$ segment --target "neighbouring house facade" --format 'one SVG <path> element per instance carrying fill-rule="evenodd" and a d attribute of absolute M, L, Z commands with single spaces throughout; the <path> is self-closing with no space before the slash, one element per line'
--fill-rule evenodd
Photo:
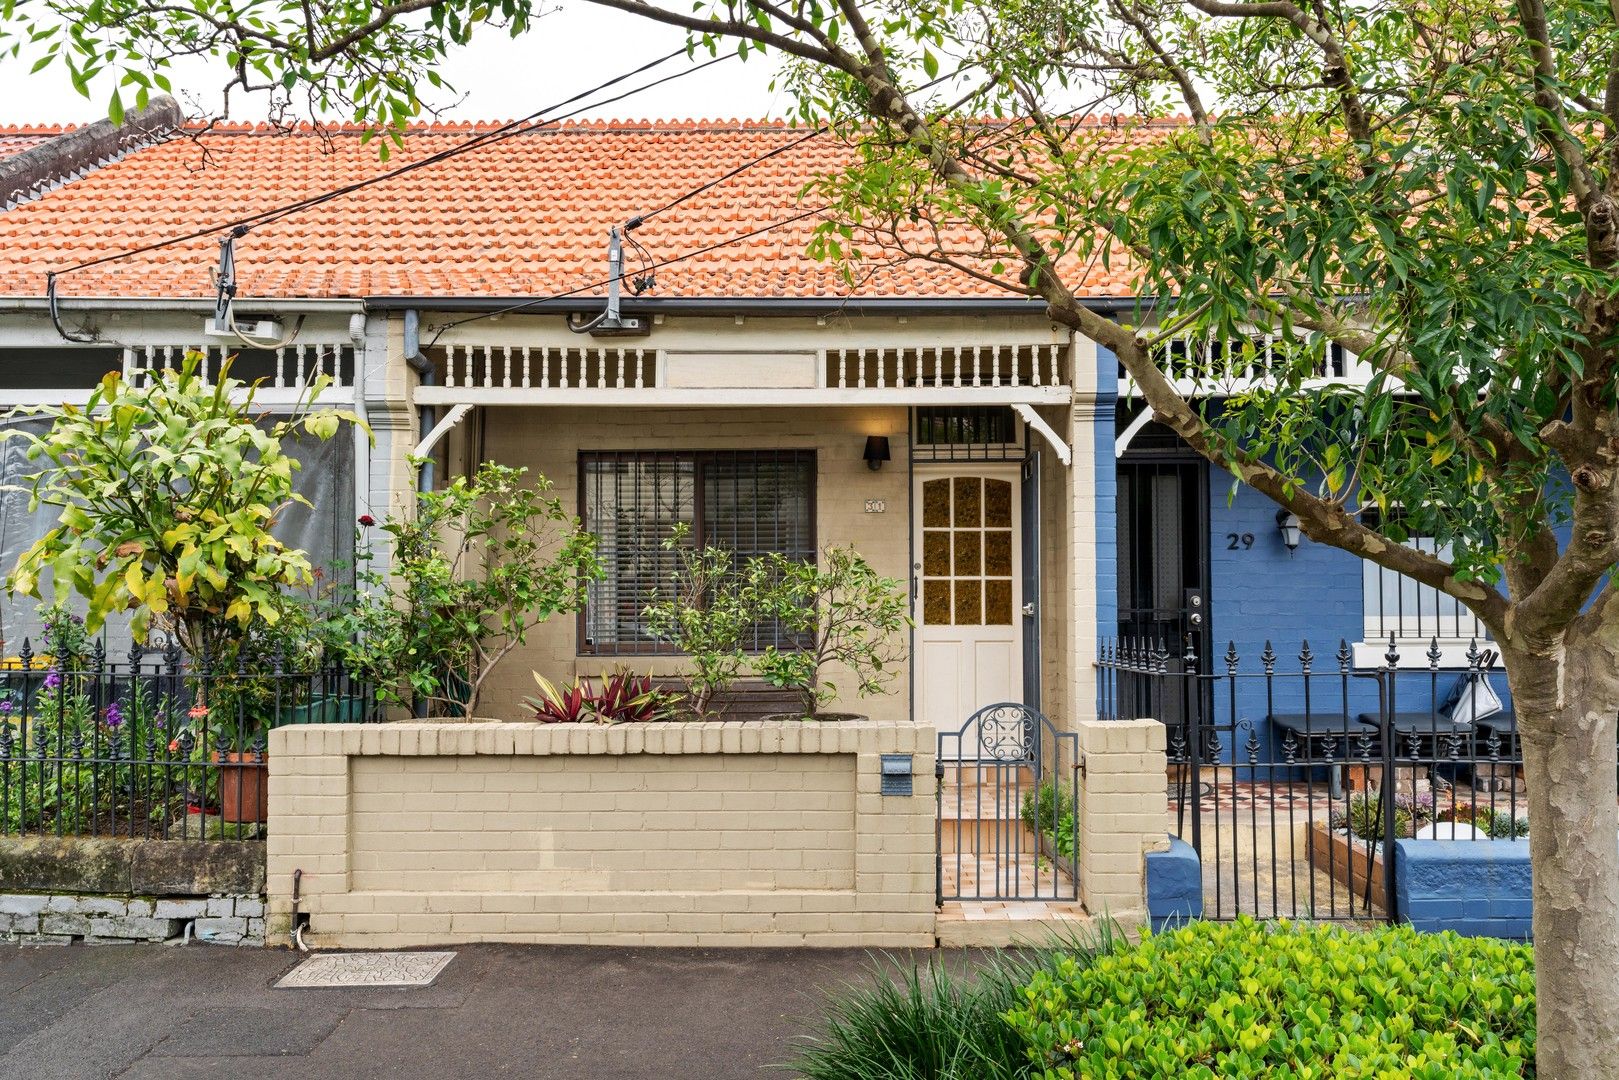
<path fill-rule="evenodd" d="M 564 679 L 618 665 L 667 674 L 681 663 L 647 632 L 642 609 L 669 567 L 660 543 L 677 523 L 739 555 L 776 550 L 809 558 L 827 545 L 850 545 L 911 589 L 915 626 L 910 662 L 884 697 L 837 703 L 880 720 L 910 717 L 952 731 L 977 707 L 1006 699 L 1037 705 L 1062 729 L 1096 713 L 1096 652 L 1114 638 L 1193 643 L 1201 657 L 1294 649 L 1306 638 L 1329 656 L 1345 641 L 1358 665 L 1377 665 L 1393 632 L 1418 656 L 1435 636 L 1457 658 L 1479 628 L 1432 593 L 1308 541 L 1289 549 L 1273 505 L 1209 469 L 1145 414 L 1108 351 L 1049 322 L 1040 306 L 934 264 L 877 262 L 850 281 L 804 254 L 815 221 L 802 219 L 801 189 L 845 153 L 830 137 L 810 139 L 688 200 L 680 195 L 803 134 L 772 123 L 605 123 L 529 128 L 453 158 L 252 229 L 235 241 L 238 322 L 272 321 L 290 336 L 273 350 L 207 335 L 218 235 L 124 258 L 125 251 L 250 216 L 441 151 L 490 129 L 454 124 L 413 129 L 387 163 L 350 131 L 282 133 L 226 126 L 193 132 L 164 112 L 112 147 L 101 130 L 0 132 L 0 177 L 15 174 L 0 233 L 0 404 L 80 399 L 109 366 L 135 374 L 202 347 L 213 364 L 237 354 L 236 375 L 261 379 L 267 409 L 290 408 L 317 372 L 335 380 L 320 402 L 357 410 L 375 431 L 309 458 L 301 482 L 316 508 L 282 524 L 319 562 L 350 560 L 354 519 L 410 504 L 415 488 L 493 461 L 542 473 L 600 541 L 607 572 L 578 618 L 550 620 L 492 678 L 484 712 L 519 719 L 532 670 Z M 622 316 L 634 330 L 590 331 L 606 304 L 609 231 L 645 215 L 625 255 Z M 1135 314 L 1126 272 L 1096 267 L 1080 286 L 1087 302 L 1124 320 Z M 6 495 L 0 553 L 11 562 L 40 520 Z M 1215 398 L 1258 374 L 1234 372 L 1193 390 Z M 1362 378 L 1353 357 L 1332 353 L 1324 377 Z M 94 263 L 58 277 L 56 319 L 46 303 L 46 272 Z M 5 612 L 8 641 L 27 631 L 27 613 Z"/>

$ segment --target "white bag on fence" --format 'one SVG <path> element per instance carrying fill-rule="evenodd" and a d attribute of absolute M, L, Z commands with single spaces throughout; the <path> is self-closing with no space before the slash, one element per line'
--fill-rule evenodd
<path fill-rule="evenodd" d="M 1453 723 L 1471 725 L 1482 719 L 1495 715 L 1503 711 L 1504 706 L 1486 674 L 1463 676 L 1442 711 Z"/>

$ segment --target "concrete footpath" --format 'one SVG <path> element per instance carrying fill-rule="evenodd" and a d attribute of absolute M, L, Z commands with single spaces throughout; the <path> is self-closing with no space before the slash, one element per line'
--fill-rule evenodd
<path fill-rule="evenodd" d="M 0 1079 L 17 1080 L 118 1077 L 123 1080 L 444 1078 L 693 1078 L 711 1080 L 793 1075 L 776 1067 L 791 1060 L 793 1039 L 812 1028 L 827 991 L 866 977 L 872 969 L 872 955 L 860 950 L 646 950 L 584 947 L 466 946 L 428 988 L 278 989 L 272 985 L 300 959 L 290 951 L 193 946 L 0 947 Z"/>

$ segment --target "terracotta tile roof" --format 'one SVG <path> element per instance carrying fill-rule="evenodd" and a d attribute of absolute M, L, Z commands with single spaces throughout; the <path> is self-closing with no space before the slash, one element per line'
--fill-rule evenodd
<path fill-rule="evenodd" d="M 4 159 L 33 148 L 70 129 L 58 126 L 0 126 L 0 160 Z"/>
<path fill-rule="evenodd" d="M 805 133 L 778 122 L 589 122 L 537 128 L 257 228 L 236 243 L 240 294 L 257 297 L 532 297 L 591 284 L 606 274 L 606 231 Z M 439 124 L 414 127 L 386 163 L 351 130 L 286 133 L 248 127 L 217 127 L 139 150 L 0 216 L 0 295 L 43 296 L 46 272 L 263 211 L 438 153 L 496 125 Z M 1010 294 L 955 271 L 914 261 L 878 271 L 852 291 L 832 267 L 804 255 L 814 221 L 804 220 L 662 269 L 652 295 L 665 298 L 1004 297 Z M 814 138 L 653 219 L 635 234 L 656 259 L 670 258 L 768 225 L 806 209 L 795 195 L 812 176 L 839 168 L 849 151 L 829 136 Z M 61 297 L 208 297 L 217 236 L 78 272 L 60 279 Z M 1094 295 L 1128 295 L 1128 269 L 1116 263 L 1087 270 L 1083 290 Z M 10 140 L 41 137 L 30 131 L 0 130 L 0 153 Z"/>

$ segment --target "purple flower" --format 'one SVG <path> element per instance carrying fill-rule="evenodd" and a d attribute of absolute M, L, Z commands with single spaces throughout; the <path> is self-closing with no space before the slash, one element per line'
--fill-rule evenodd
<path fill-rule="evenodd" d="M 48 690 L 53 690 L 59 688 L 62 683 L 62 677 L 58 668 L 52 667 L 46 675 L 43 681 L 43 687 Z"/>
<path fill-rule="evenodd" d="M 117 702 L 113 702 L 106 707 L 104 711 L 104 721 L 109 728 L 116 728 L 122 725 L 125 719 L 121 709 Z"/>
<path fill-rule="evenodd" d="M 0 714 L 10 714 L 13 710 L 13 705 L 10 699 L 0 699 Z"/>

